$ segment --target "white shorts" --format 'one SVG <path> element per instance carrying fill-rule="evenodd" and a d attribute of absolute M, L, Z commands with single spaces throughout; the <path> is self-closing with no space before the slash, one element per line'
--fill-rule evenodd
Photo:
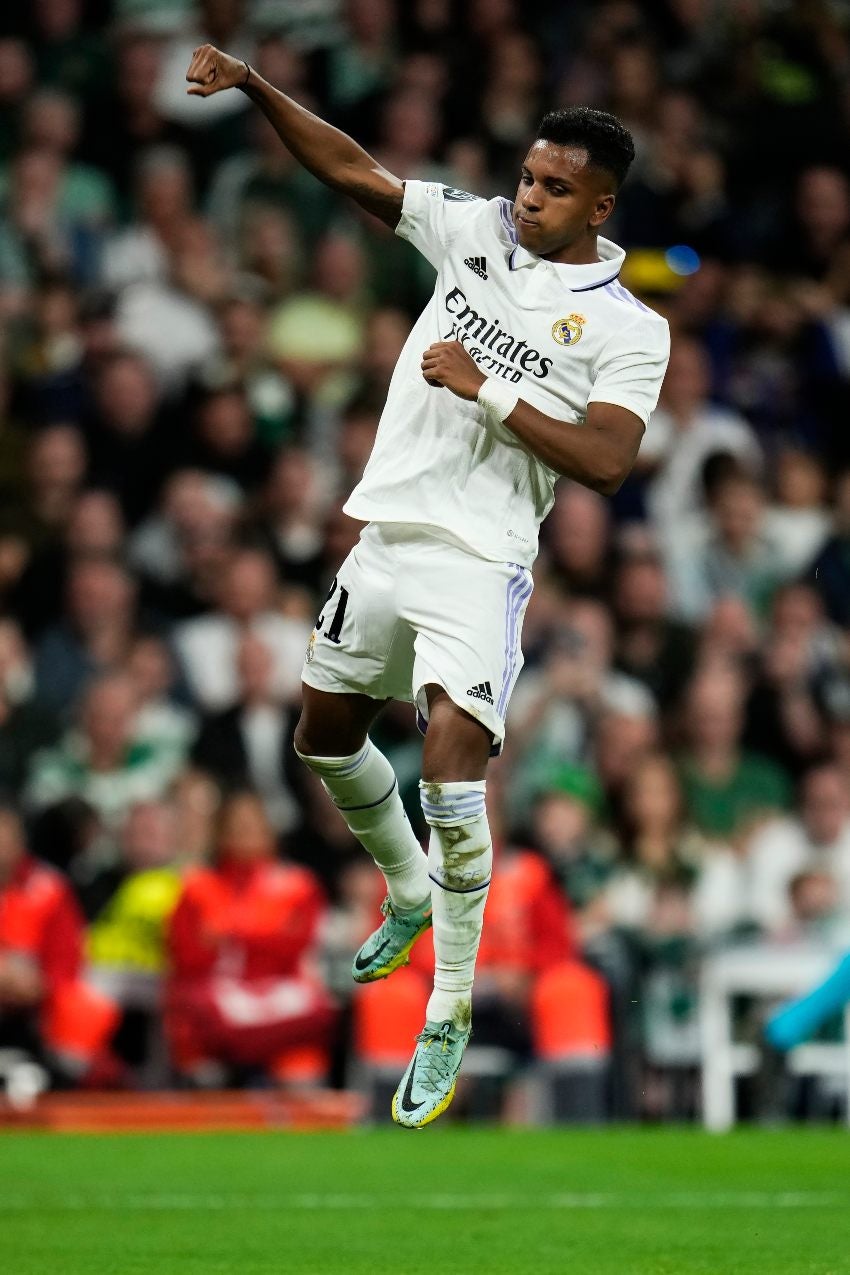
<path fill-rule="evenodd" d="M 452 700 L 483 725 L 500 747 L 508 702 L 523 661 L 520 645 L 521 626 L 533 586 L 530 570 L 515 564 L 486 560 L 417 526 L 370 523 L 341 567 L 311 637 L 302 674 L 305 684 L 328 693 L 357 692 L 379 700 L 392 698 L 415 703 L 419 727 L 424 731 L 428 713 L 424 687 L 432 682 L 443 687 Z"/>

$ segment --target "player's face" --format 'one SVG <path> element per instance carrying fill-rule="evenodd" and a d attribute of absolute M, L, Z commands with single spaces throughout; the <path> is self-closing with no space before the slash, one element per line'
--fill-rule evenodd
<path fill-rule="evenodd" d="M 588 154 L 583 148 L 566 147 L 540 139 L 532 145 L 523 164 L 514 209 L 514 217 L 519 244 L 539 256 L 567 260 L 572 246 L 581 243 L 607 219 L 614 207 L 614 196 L 610 189 L 611 179 L 602 171 L 588 167 Z"/>

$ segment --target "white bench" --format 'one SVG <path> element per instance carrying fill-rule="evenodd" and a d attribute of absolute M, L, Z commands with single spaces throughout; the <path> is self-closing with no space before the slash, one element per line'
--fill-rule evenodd
<path fill-rule="evenodd" d="M 835 965 L 840 953 L 826 949 L 800 946 L 755 945 L 730 949 L 706 959 L 701 970 L 700 1015 L 703 1119 L 706 1129 L 719 1132 L 730 1129 L 735 1121 L 735 1081 L 737 1077 L 751 1074 L 758 1069 L 761 1051 L 755 1045 L 735 1043 L 733 1039 L 732 1000 L 739 995 L 776 999 L 792 999 L 808 991 L 826 976 Z M 845 1039 L 843 1044 L 804 1044 L 788 1053 L 788 1068 L 794 1075 L 843 1076 L 847 1087 L 847 1118 L 850 1125 L 850 1009 L 849 1005 L 845 1012 Z"/>

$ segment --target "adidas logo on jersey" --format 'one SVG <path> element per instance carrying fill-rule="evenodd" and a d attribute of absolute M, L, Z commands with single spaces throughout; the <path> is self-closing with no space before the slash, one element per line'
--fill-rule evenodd
<path fill-rule="evenodd" d="M 489 277 L 486 272 L 486 258 L 482 257 L 469 257 L 464 260 L 465 265 L 485 280 Z"/>
<path fill-rule="evenodd" d="M 472 688 L 468 689 L 467 696 L 477 698 L 483 700 L 491 705 L 494 703 L 491 686 L 488 680 Z"/>

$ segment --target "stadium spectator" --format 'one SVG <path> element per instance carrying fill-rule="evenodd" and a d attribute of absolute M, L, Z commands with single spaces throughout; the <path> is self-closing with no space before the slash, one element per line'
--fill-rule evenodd
<path fill-rule="evenodd" d="M 143 1087 L 166 1084 L 169 1080 L 161 1032 L 162 993 L 166 963 L 166 929 L 182 887 L 181 875 L 174 865 L 177 853 L 174 807 L 163 801 L 149 801 L 132 806 L 120 830 L 120 859 L 109 874 L 105 874 L 100 884 L 111 891 L 95 914 L 86 934 L 87 973 L 90 981 L 120 1007 L 122 1017 L 112 1041 L 114 1051 L 132 1071 L 126 1078 Z"/>
<path fill-rule="evenodd" d="M 206 862 L 212 854 L 214 842 L 216 821 L 221 802 L 221 793 L 215 781 L 205 773 L 188 766 L 182 770 L 169 791 L 174 806 L 176 826 L 175 837 L 179 863 L 182 867 L 197 866 Z"/>
<path fill-rule="evenodd" d="M 363 135 L 370 138 L 374 136 L 373 112 L 381 91 L 390 87 L 393 71 L 393 6 L 386 0 L 347 0 L 343 8 L 345 38 L 329 51 L 328 86 L 329 104 L 332 110 L 349 120 L 356 118 Z"/>
<path fill-rule="evenodd" d="M 365 402 L 379 403 L 384 401 L 398 357 L 410 332 L 411 324 L 404 312 L 397 308 L 385 307 L 373 311 L 367 320 L 362 365 L 364 375 L 358 393 Z"/>
<path fill-rule="evenodd" d="M 17 614 L 26 618 L 30 628 L 41 630 L 60 622 L 63 614 L 63 603 L 67 597 L 69 574 L 74 564 L 86 561 L 117 562 L 122 557 L 126 530 L 120 505 L 111 491 L 90 489 L 79 493 L 69 511 L 60 540 L 47 544 L 34 554 L 14 587 L 9 601 Z"/>
<path fill-rule="evenodd" d="M 745 833 L 754 822 L 768 814 L 785 809 L 791 801 L 791 786 L 785 773 L 774 763 L 759 755 L 742 752 L 740 745 L 743 717 L 744 682 L 731 666 L 699 670 L 688 687 L 684 703 L 684 724 L 685 746 L 681 760 L 681 771 L 687 812 L 693 823 L 707 835 L 722 838 L 736 837 Z"/>
<path fill-rule="evenodd" d="M 254 215 L 259 211 L 282 210 L 294 221 L 298 236 L 312 247 L 329 227 L 333 213 L 338 205 L 331 192 L 298 164 L 280 142 L 271 124 L 261 115 L 252 116 L 248 126 L 252 147 L 223 161 L 214 174 L 208 197 L 209 212 L 225 243 L 239 241 L 250 225 L 258 225 Z"/>
<path fill-rule="evenodd" d="M 126 658 L 136 631 L 136 583 L 123 568 L 111 560 L 83 559 L 71 564 L 67 576 L 65 611 L 59 622 L 44 630 L 36 649 L 35 672 L 37 692 L 40 699 L 55 711 L 67 713 L 85 681 L 92 675 L 116 666 Z"/>
<path fill-rule="evenodd" d="M 658 754 L 644 757 L 632 771 L 623 795 L 621 826 L 618 833 L 619 852 L 616 856 L 617 866 L 606 888 L 604 903 L 615 926 L 638 933 L 652 930 L 651 917 L 667 886 L 687 896 L 698 871 L 705 842 L 686 821 L 686 809 L 676 770 L 668 757 Z"/>
<path fill-rule="evenodd" d="M 164 795 L 179 765 L 173 749 L 160 741 L 140 738 L 136 732 L 137 695 L 135 685 L 125 673 L 102 673 L 89 684 L 84 693 L 73 725 L 56 748 L 44 751 L 33 758 L 24 800 L 36 812 L 55 805 L 70 797 L 82 798 L 95 812 L 105 829 L 113 829 L 118 826 L 134 802 Z"/>
<path fill-rule="evenodd" d="M 8 492 L 9 503 L 3 513 L 3 529 L 25 545 L 28 557 L 60 535 L 84 479 L 87 466 L 87 455 L 82 434 L 74 425 L 58 423 L 44 428 L 27 440 L 24 481 L 20 482 L 16 475 L 15 490 Z M 4 444 L 11 442 L 4 425 Z M 4 445 L 5 458 L 9 461 L 9 449 Z"/>
<path fill-rule="evenodd" d="M 83 1078 L 107 1044 L 117 1022 L 116 1010 L 109 1000 L 82 981 L 83 920 L 70 888 L 61 874 L 29 856 L 19 816 L 11 807 L 0 808 L 0 1041 L 4 1046 L 19 1048 L 41 1060 L 55 1076 L 66 1083 Z"/>
<path fill-rule="evenodd" d="M 269 349 L 296 390 L 310 400 L 340 407 L 356 386 L 353 368 L 363 351 L 365 314 L 367 309 L 366 282 L 366 259 L 354 237 L 331 232 L 318 245 L 313 260 L 313 290 L 295 294 L 272 312 L 268 333 Z"/>
<path fill-rule="evenodd" d="M 199 219 L 189 219 L 173 227 L 169 245 L 166 278 L 141 280 L 121 290 L 116 303 L 115 322 L 120 339 L 146 357 L 162 391 L 175 396 L 185 390 L 190 380 L 219 351 L 218 331 L 209 307 L 223 299 L 232 286 L 229 267 L 221 252 L 212 229 Z"/>
<path fill-rule="evenodd" d="M 244 284 L 242 291 L 225 298 L 217 314 L 221 347 L 214 357 L 199 370 L 198 379 L 207 388 L 238 385 L 243 387 L 253 420 L 255 434 L 262 445 L 269 448 L 291 440 L 295 431 L 297 404 L 293 388 L 269 356 L 264 346 L 265 313 L 257 295 L 261 289 Z"/>
<path fill-rule="evenodd" d="M 744 472 L 733 471 L 720 478 L 711 494 L 708 522 L 696 526 L 692 535 L 681 533 L 666 541 L 672 605 L 675 614 L 690 623 L 705 620 L 713 604 L 728 595 L 743 599 L 757 615 L 765 615 L 776 587 L 793 574 L 792 566 L 782 561 L 779 546 L 771 537 L 765 519 L 764 492 L 758 480 Z"/>
<path fill-rule="evenodd" d="M 32 756 L 39 750 L 55 743 L 60 733 L 60 721 L 35 698 L 35 683 L 31 655 L 19 626 L 11 619 L 0 620 L 0 792 L 5 800 L 13 801 L 24 785 Z"/>
<path fill-rule="evenodd" d="M 187 224 L 193 213 L 193 195 L 191 170 L 183 152 L 175 147 L 159 146 L 146 150 L 135 174 L 135 199 L 138 216 L 130 225 L 117 232 L 105 246 L 101 264 L 101 282 L 110 289 L 119 290 L 140 282 L 164 282 L 168 276 L 170 251 L 181 228 Z"/>
<path fill-rule="evenodd" d="M 177 667 L 172 651 L 162 638 L 151 634 L 141 634 L 133 642 L 124 668 L 134 686 L 136 702 L 135 730 L 137 739 L 149 744 L 159 753 L 172 751 L 176 769 L 184 764 L 198 729 L 196 714 L 183 703 L 178 702 L 183 689 L 180 685 Z"/>
<path fill-rule="evenodd" d="M 831 519 L 827 504 L 827 481 L 823 463 L 812 453 L 786 446 L 775 460 L 775 499 L 768 510 L 766 525 L 773 541 L 778 544 L 780 556 L 796 574 L 802 573 L 819 553 L 828 537 L 831 527 Z"/>
<path fill-rule="evenodd" d="M 599 717 L 606 712 L 622 712 L 628 715 L 655 714 L 655 701 L 645 684 L 613 668 L 613 630 L 610 615 L 602 603 L 580 598 L 565 605 L 562 626 L 549 640 L 545 661 L 524 678 L 515 695 L 512 710 L 512 728 L 526 755 L 517 767 L 517 799 L 527 804 L 530 788 L 538 787 L 549 769 L 559 761 L 579 762 L 588 760 Z"/>
<path fill-rule="evenodd" d="M 196 402 L 192 430 L 184 445 L 187 465 L 233 482 L 242 492 L 247 492 L 261 483 L 268 473 L 270 462 L 269 452 L 259 441 L 246 394 L 241 386 L 234 384 L 205 391 Z"/>
<path fill-rule="evenodd" d="M 0 41 L 0 155 L 5 162 L 13 152 L 18 133 L 21 106 L 31 88 L 35 71 L 34 60 L 31 51 L 23 40 L 5 35 Z"/>
<path fill-rule="evenodd" d="M 555 503 L 541 533 L 550 568 L 561 584 L 571 592 L 596 597 L 606 593 L 610 548 L 610 515 L 605 501 L 589 489 L 565 481 L 556 490 Z"/>
<path fill-rule="evenodd" d="M 838 624 L 846 627 L 850 621 L 850 561 L 847 554 L 850 543 L 850 471 L 838 476 L 835 488 L 833 533 L 813 562 L 809 573 L 812 585 L 821 594 L 829 617 Z"/>
<path fill-rule="evenodd" d="M 84 7 L 81 0 L 64 0 L 60 3 L 52 3 L 48 0 L 36 0 L 33 6 L 33 17 L 38 32 L 37 55 L 37 69 L 39 81 L 46 84 L 57 85 L 85 101 L 98 96 L 108 65 L 106 53 L 101 40 L 84 26 Z"/>
<path fill-rule="evenodd" d="M 791 928 L 794 915 L 807 911 L 800 874 L 813 873 L 825 874 L 833 881 L 835 903 L 845 925 L 850 924 L 850 799 L 845 778 L 833 765 L 814 767 L 803 777 L 799 815 L 771 821 L 758 830 L 750 840 L 749 855 L 752 870 L 750 904 L 753 915 L 767 932 L 778 936 Z M 790 889 L 795 882 L 796 902 Z"/>
<path fill-rule="evenodd" d="M 141 575 L 152 606 L 170 618 L 202 610 L 213 600 L 214 590 L 233 533 L 235 519 L 241 505 L 241 494 L 235 484 L 204 471 L 179 468 L 172 473 L 164 486 L 158 505 L 131 535 L 128 549 L 130 562 Z"/>
<path fill-rule="evenodd" d="M 92 480 L 116 492 L 128 522 L 135 524 L 148 510 L 168 469 L 168 433 L 159 392 L 149 362 L 138 354 L 124 349 L 115 352 L 98 366 L 94 380 L 94 417 L 88 432 Z"/>
<path fill-rule="evenodd" d="M 284 699 L 290 699 L 297 690 L 301 665 L 310 629 L 304 624 L 281 614 L 275 607 L 276 580 L 272 561 L 264 551 L 251 549 L 234 550 L 223 567 L 218 592 L 218 609 L 178 625 L 173 638 L 190 691 L 199 706 L 208 712 L 225 710 L 237 701 L 238 695 L 236 664 L 239 636 L 247 630 L 266 642 L 274 654 L 274 688 Z"/>
<path fill-rule="evenodd" d="M 531 843 L 548 861 L 575 913 L 583 934 L 586 921 L 592 913 L 593 905 L 609 879 L 616 862 L 608 845 L 600 841 L 595 825 L 603 812 L 603 795 L 601 786 L 591 771 L 578 767 L 565 767 L 551 775 L 548 784 L 536 797 L 530 818 Z"/>
<path fill-rule="evenodd" d="M 287 1058 L 295 1049 L 310 1046 L 320 1052 L 327 1042 L 333 1011 L 329 996 L 309 967 L 325 905 L 318 883 L 308 870 L 275 859 L 275 839 L 258 798 L 244 791 L 227 799 L 220 813 L 214 863 L 188 873 L 168 931 L 170 969 L 167 992 L 166 1025 L 174 1066 L 186 1082 L 197 1085 L 220 1084 L 225 1077 L 285 1074 Z"/>
<path fill-rule="evenodd" d="M 81 112 L 76 99 L 58 87 L 46 87 L 33 94 L 26 103 L 21 124 L 21 147 L 55 156 L 62 166 L 61 190 L 58 207 L 61 216 L 69 221 L 94 228 L 108 228 L 116 217 L 116 197 L 110 180 L 98 169 L 73 161 L 72 156 L 78 151 L 82 125 Z"/>
<path fill-rule="evenodd" d="M 684 336 L 675 345 L 659 401 L 641 445 L 639 456 L 640 472 L 648 477 L 646 501 L 649 514 L 661 537 L 680 535 L 686 523 L 705 508 L 702 474 L 706 459 L 719 453 L 734 456 L 746 467 L 757 472 L 762 465 L 762 451 L 754 434 L 740 414 L 710 402 L 710 367 L 707 353 L 698 341 Z"/>
<path fill-rule="evenodd" d="M 619 809 L 624 786 L 633 770 L 646 753 L 660 746 L 660 723 L 656 710 L 646 701 L 635 700 L 631 703 L 614 706 L 599 714 L 593 740 L 593 761 L 595 770 L 602 784 L 608 806 L 612 813 Z"/>
<path fill-rule="evenodd" d="M 821 601 L 810 587 L 804 584 L 785 585 L 774 597 L 768 633 L 763 643 L 759 669 L 751 685 L 746 705 L 746 720 L 743 738 L 746 746 L 773 759 L 795 778 L 823 755 L 828 745 L 822 707 L 843 696 L 844 677 L 841 650 L 844 640 L 835 628 L 825 622 Z"/>
<path fill-rule="evenodd" d="M 226 788 L 250 787 L 262 800 L 268 822 L 278 834 L 290 832 L 298 821 L 297 793 L 300 787 L 300 777 L 295 766 L 292 743 L 296 718 L 274 689 L 275 662 L 273 652 L 258 636 L 248 631 L 240 639 L 237 655 L 238 699 L 228 710 L 205 717 L 192 751 L 192 759 L 202 769 L 210 773 Z"/>
<path fill-rule="evenodd" d="M 636 547 L 632 551 L 625 546 L 612 578 L 611 603 L 615 625 L 615 666 L 621 672 L 643 683 L 649 689 L 660 709 L 676 702 L 692 670 L 695 654 L 694 632 L 688 627 L 668 617 L 667 583 L 661 554 L 653 547 Z"/>
<path fill-rule="evenodd" d="M 349 405 L 340 422 L 336 443 L 337 477 L 337 491 L 341 494 L 350 490 L 361 478 L 373 446 L 378 424 L 378 413 L 369 402 L 357 396 Z"/>
<path fill-rule="evenodd" d="M 86 158 L 111 177 L 120 196 L 124 215 L 138 168 L 139 156 L 158 147 L 182 141 L 181 131 L 163 118 L 155 102 L 154 95 L 161 54 L 161 41 L 152 34 L 147 34 L 136 24 L 119 24 L 115 31 L 110 60 L 110 73 L 98 81 L 97 90 L 99 99 L 95 126 L 87 127 L 83 137 L 83 148 Z"/>
<path fill-rule="evenodd" d="M 279 575 L 286 580 L 300 583 L 318 594 L 324 581 L 321 575 L 322 561 L 322 524 L 328 500 L 328 494 L 317 463 L 309 453 L 302 449 L 291 447 L 279 450 L 262 493 L 262 503 L 251 529 L 268 547 L 275 560 Z"/>
<path fill-rule="evenodd" d="M 683 795 L 674 767 L 668 757 L 648 754 L 632 771 L 623 795 L 618 864 L 594 910 L 596 924 L 604 915 L 624 943 L 627 974 L 619 974 L 639 1006 L 639 1034 L 644 1072 L 641 1084 L 644 1112 L 672 1116 L 693 1114 L 696 1099 L 694 1081 L 699 1059 L 699 1027 L 697 1009 L 699 939 L 694 890 L 701 864 L 710 851 L 702 837 L 688 824 Z"/>

